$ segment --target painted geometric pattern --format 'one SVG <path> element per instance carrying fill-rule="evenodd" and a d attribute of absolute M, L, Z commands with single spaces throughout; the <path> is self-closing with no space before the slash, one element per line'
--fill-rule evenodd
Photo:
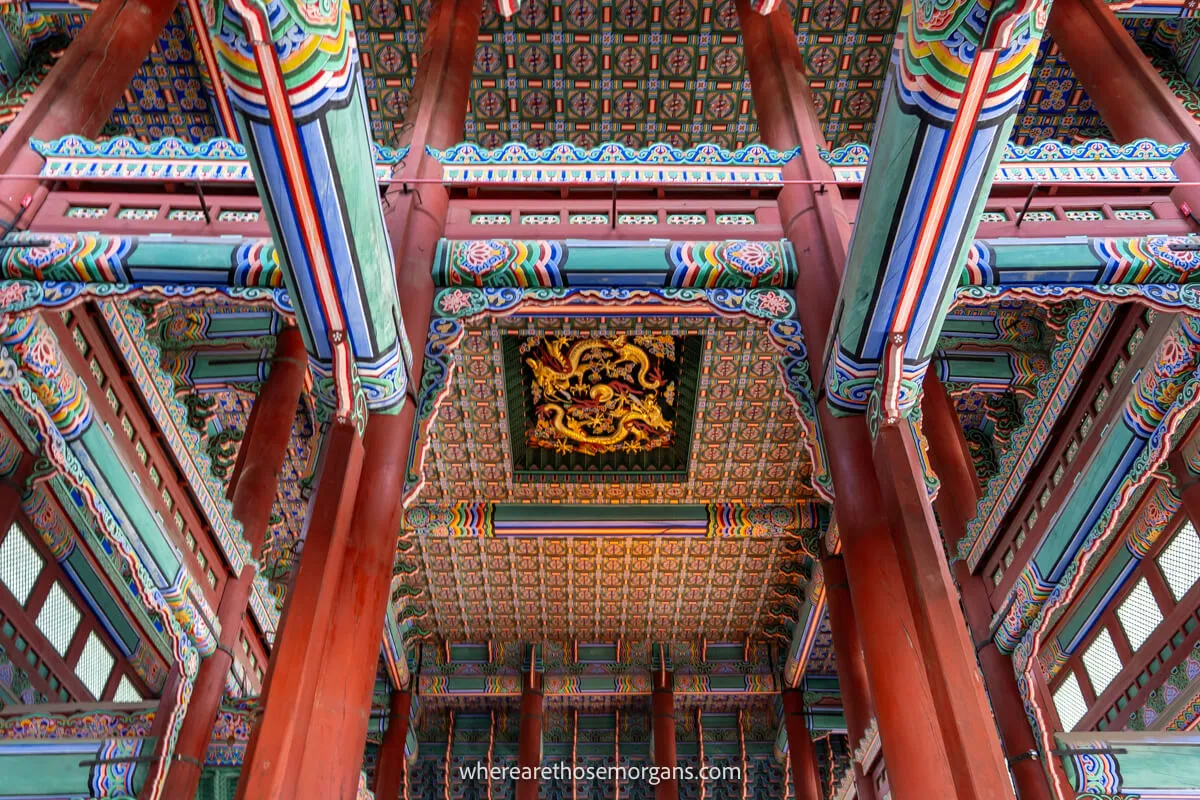
<path fill-rule="evenodd" d="M 817 675 L 836 675 L 836 662 L 833 648 L 832 633 L 827 614 L 820 623 L 805 669 L 805 673 Z"/>
<path fill-rule="evenodd" d="M 678 537 L 648 539 L 583 537 L 460 539 L 417 538 L 420 569 L 405 578 L 410 582 L 404 594 L 422 593 L 429 601 L 431 618 L 418 623 L 451 641 L 539 641 L 577 637 L 592 641 L 708 638 L 714 641 L 738 640 L 760 633 L 777 615 L 794 617 L 804 578 L 793 567 L 794 555 L 783 540 Z"/>
<path fill-rule="evenodd" d="M 571 318 L 489 318 L 468 322 L 460 345 L 453 350 L 454 375 L 430 432 L 425 467 L 426 485 L 420 497 L 422 503 L 531 502 L 591 503 L 740 502 L 752 504 L 788 503 L 814 497 L 803 429 L 779 372 L 779 352 L 760 325 L 743 320 L 717 317 Z M 508 401 L 502 337 L 539 335 L 573 337 L 619 336 L 666 335 L 703 336 L 688 468 L 685 478 L 650 483 L 529 482 L 514 480 L 510 430 L 503 413 Z"/>
<path fill-rule="evenodd" d="M 166 24 L 150 53 L 106 124 L 104 135 L 128 135 L 148 142 L 166 137 L 175 137 L 195 143 L 216 137 L 221 134 L 205 85 L 209 80 L 207 69 L 193 45 L 194 40 L 186 5 L 182 3 Z M 69 25 L 72 36 L 80 29 L 88 17 L 72 14 Z"/>
<path fill-rule="evenodd" d="M 680 147 L 709 142 L 735 149 L 758 139 L 733 0 L 710 3 L 699 0 L 527 0 L 514 18 L 505 22 L 488 2 L 477 49 L 465 138 L 491 148 L 515 140 L 541 148 L 563 140 L 590 147 L 607 140 L 640 147 L 661 141 Z M 869 140 L 899 12 L 896 0 L 789 0 L 806 69 L 813 82 L 816 103 L 831 146 Z M 417 0 L 356 0 L 352 4 L 375 139 L 392 145 L 408 104 L 430 4 Z"/>
<path fill-rule="evenodd" d="M 1045 140 L 1069 142 L 1094 138 L 1112 139 L 1111 135 L 1063 56 L 1048 34 L 1043 39 L 1022 107 L 1017 116 L 1011 138 L 1016 144 L 1026 145 Z M 1163 38 L 1162 28 L 1174 29 L 1178 21 L 1149 18 L 1123 18 L 1123 22 L 1132 37 L 1149 53 L 1156 51 Z"/>

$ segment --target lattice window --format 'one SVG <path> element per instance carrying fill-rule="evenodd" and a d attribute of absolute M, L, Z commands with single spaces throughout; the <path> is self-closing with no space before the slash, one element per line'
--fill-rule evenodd
<path fill-rule="evenodd" d="M 1163 615 L 1155 600 L 1146 579 L 1142 577 L 1127 598 L 1115 611 L 1133 651 L 1139 649 L 1163 620 Z"/>
<path fill-rule="evenodd" d="M 81 613 L 70 600 L 60 583 L 56 582 L 51 588 L 36 620 L 36 625 L 59 654 L 64 656 L 81 619 Z"/>
<path fill-rule="evenodd" d="M 1087 709 L 1078 681 L 1074 673 L 1070 672 L 1059 687 L 1053 692 L 1053 701 L 1064 730 L 1069 732 L 1076 726 L 1086 713 Z"/>
<path fill-rule="evenodd" d="M 706 224 L 707 220 L 704 214 L 668 214 L 666 220 L 667 224 L 674 225 L 702 225 Z"/>
<path fill-rule="evenodd" d="M 199 209 L 171 209 L 168 214 L 168 220 L 174 221 L 197 222 L 205 221 L 205 215 L 203 210 Z"/>
<path fill-rule="evenodd" d="M 43 560 L 34 548 L 18 525 L 13 524 L 4 540 L 0 545 L 0 582 L 14 595 L 21 606 L 25 605 L 31 592 L 44 565 Z"/>
<path fill-rule="evenodd" d="M 122 676 L 119 682 L 112 701 L 119 703 L 138 702 L 143 701 L 143 697 L 129 680 L 127 676 Z"/>
<path fill-rule="evenodd" d="M 114 658 L 94 631 L 88 636 L 75 669 L 75 673 L 83 683 L 90 693 L 98 700 L 102 698 L 103 692 L 114 665 Z"/>
<path fill-rule="evenodd" d="M 217 218 L 219 222 L 250 223 L 259 221 L 260 216 L 260 212 L 252 210 L 226 210 L 220 212 Z"/>
<path fill-rule="evenodd" d="M 521 224 L 528 225 L 552 225 L 561 223 L 561 217 L 557 214 L 525 214 L 521 216 Z"/>
<path fill-rule="evenodd" d="M 983 211 L 980 216 L 980 221 L 987 223 L 1002 223 L 1007 221 L 1007 217 L 1005 213 L 1001 211 Z"/>
<path fill-rule="evenodd" d="M 1096 695 L 1100 695 L 1120 672 L 1122 665 L 1108 629 L 1103 628 L 1090 646 L 1084 652 L 1081 658 Z"/>
<path fill-rule="evenodd" d="M 1102 211 L 1097 209 L 1078 209 L 1074 210 L 1064 210 L 1065 218 L 1071 221 L 1100 221 L 1104 219 L 1104 215 Z"/>
<path fill-rule="evenodd" d="M 610 222 L 607 214 L 599 213 L 582 213 L 580 214 L 570 214 L 568 220 L 569 224 L 594 225 L 606 225 Z"/>
<path fill-rule="evenodd" d="M 726 214 L 718 214 L 714 217 L 717 225 L 754 225 L 756 221 L 754 214 L 736 213 L 728 213 Z"/>
<path fill-rule="evenodd" d="M 480 214 L 473 214 L 470 219 L 470 224 L 475 225 L 506 225 L 511 223 L 511 215 L 500 213 L 482 213 Z"/>
<path fill-rule="evenodd" d="M 152 220 L 157 219 L 159 212 L 159 208 L 137 207 L 125 207 L 120 209 L 117 214 L 117 219 L 135 221 Z"/>
<path fill-rule="evenodd" d="M 1124 221 L 1147 221 L 1154 220 L 1155 216 L 1152 210 L 1147 208 L 1134 208 L 1130 209 L 1115 209 L 1113 212 L 1114 219 Z"/>
<path fill-rule="evenodd" d="M 1026 212 L 1022 220 L 1024 222 L 1030 222 L 1039 223 L 1056 221 L 1056 217 L 1053 211 L 1045 210 L 1031 210 Z"/>
<path fill-rule="evenodd" d="M 1200 578 L 1200 537 L 1191 523 L 1187 521 L 1158 556 L 1158 563 L 1175 600 L 1179 601 Z"/>
<path fill-rule="evenodd" d="M 631 213 L 627 214 L 620 214 L 618 217 L 618 224 L 625 225 L 654 225 L 658 224 L 658 216 L 655 214 L 644 214 Z"/>

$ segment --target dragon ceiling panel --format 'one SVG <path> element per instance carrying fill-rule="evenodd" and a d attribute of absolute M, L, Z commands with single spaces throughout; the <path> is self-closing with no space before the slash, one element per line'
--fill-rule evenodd
<path fill-rule="evenodd" d="M 509 387 L 510 434 L 518 480 L 547 475 L 583 474 L 621 479 L 649 474 L 679 478 L 686 475 L 690 427 L 694 408 L 700 338 L 696 336 L 653 335 L 567 338 L 544 334 L 521 337 L 505 336 L 503 343 Z"/>
<path fill-rule="evenodd" d="M 402 593 L 424 607 L 424 617 L 414 624 L 449 641 L 542 641 L 560 639 L 603 641 L 697 640 L 734 641 L 761 635 L 795 619 L 806 582 L 798 540 L 783 538 L 557 538 L 459 538 L 415 537 L 417 567 L 403 578 Z"/>
<path fill-rule="evenodd" d="M 758 140 L 735 8 L 732 0 L 711 3 L 700 0 L 526 0 L 513 20 L 505 21 L 487 3 L 477 51 L 465 139 L 493 148 L 514 140 L 540 148 L 564 140 L 588 147 L 614 140 L 638 147 L 661 141 L 685 148 L 698 143 L 714 143 L 733 149 Z M 897 0 L 788 0 L 818 109 L 831 146 L 869 140 L 900 9 Z M 407 109 L 430 5 L 422 0 L 353 0 L 352 4 L 375 139 L 392 145 Z"/>
<path fill-rule="evenodd" d="M 452 353 L 453 377 L 430 431 L 420 503 L 439 505 L 462 503 L 707 503 L 786 504 L 814 498 L 804 429 L 780 373 L 779 351 L 763 326 L 750 320 L 709 316 L 647 317 L 484 317 L 467 323 L 461 341 Z M 536 481 L 513 468 L 542 467 Z M 641 473 L 661 469 L 649 482 Z M 570 367 L 577 355 L 583 371 Z"/>

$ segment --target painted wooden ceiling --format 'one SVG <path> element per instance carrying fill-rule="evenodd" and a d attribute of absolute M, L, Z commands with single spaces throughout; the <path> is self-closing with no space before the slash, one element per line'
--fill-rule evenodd
<path fill-rule="evenodd" d="M 432 504 L 475 503 L 708 503 L 787 504 L 814 498 L 805 429 L 778 369 L 779 351 L 763 326 L 743 319 L 712 317 L 566 318 L 542 317 L 506 318 L 490 317 L 468 322 L 460 346 L 454 350 L 454 376 L 430 432 L 421 502 Z M 689 335 L 703 340 L 694 361 L 683 369 L 696 384 L 692 419 L 679 418 L 676 433 L 688 454 L 682 469 L 659 480 L 640 480 L 623 471 L 616 480 L 607 480 L 588 464 L 580 473 L 549 473 L 537 480 L 518 480 L 514 474 L 514 437 L 507 411 L 516 394 L 533 392 L 525 376 L 511 375 L 514 365 L 505 363 L 504 345 L 506 336 L 560 336 L 574 341 L 581 337 L 626 335 L 631 342 L 639 335 Z"/>
<path fill-rule="evenodd" d="M 503 20 L 487 2 L 477 49 L 465 138 L 492 148 L 513 140 L 541 148 L 562 140 L 586 146 L 613 140 L 640 147 L 660 140 L 682 148 L 708 142 L 735 149 L 758 139 L 733 0 L 710 3 L 699 0 L 527 0 L 513 20 Z M 870 141 L 899 12 L 897 0 L 787 0 L 830 147 Z M 211 74 L 197 52 L 195 29 L 182 3 L 108 123 L 106 135 L 130 135 L 147 141 L 172 136 L 196 143 L 222 134 L 213 103 Z M 353 0 L 352 8 L 375 139 L 391 145 L 403 120 L 417 67 L 431 0 Z M 1018 144 L 1107 136 L 1107 131 L 1055 46 L 1046 40 L 1012 136 Z M 1167 69 L 1187 62 L 1200 37 L 1197 20 L 1126 18 L 1128 30 Z M 37 40 L 76 33 L 88 17 L 83 12 L 40 16 Z M 0 108 L 21 103 L 19 85 L 0 98 Z"/>
<path fill-rule="evenodd" d="M 433 634 L 450 641 L 536 641 L 577 638 L 587 641 L 651 641 L 657 639 L 737 641 L 770 633 L 785 636 L 798 615 L 807 579 L 799 539 L 683 537 L 631 538 L 598 537 L 466 538 L 418 536 L 406 562 L 417 569 L 398 578 L 394 588 L 414 607 L 411 622 L 423 634 Z"/>

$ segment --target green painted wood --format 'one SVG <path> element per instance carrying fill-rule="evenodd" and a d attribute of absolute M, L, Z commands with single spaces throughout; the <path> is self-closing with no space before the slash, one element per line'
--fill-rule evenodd
<path fill-rule="evenodd" d="M 1118 578 L 1133 558 L 1133 553 L 1122 547 L 1112 561 L 1085 596 L 1073 604 L 1071 617 L 1063 626 L 1056 638 L 1064 652 L 1070 652 L 1068 646 L 1077 636 L 1090 617 L 1112 588 Z"/>
<path fill-rule="evenodd" d="M 133 483 L 131 469 L 121 460 L 109 435 L 98 425 L 90 425 L 79 438 L 81 442 L 118 505 L 117 513 L 129 522 L 155 563 L 168 580 L 173 580 L 181 568 L 179 555 L 168 541 L 163 527 L 154 514 L 141 488 Z M 153 491 L 153 487 L 147 487 L 146 491 Z"/>
<path fill-rule="evenodd" d="M 129 652 L 134 652 L 140 642 L 140 638 L 114 596 L 109 593 L 105 585 L 96 573 L 82 550 L 76 548 L 66 559 L 72 571 L 89 595 L 100 607 L 101 614 L 116 633 L 119 639 Z"/>

